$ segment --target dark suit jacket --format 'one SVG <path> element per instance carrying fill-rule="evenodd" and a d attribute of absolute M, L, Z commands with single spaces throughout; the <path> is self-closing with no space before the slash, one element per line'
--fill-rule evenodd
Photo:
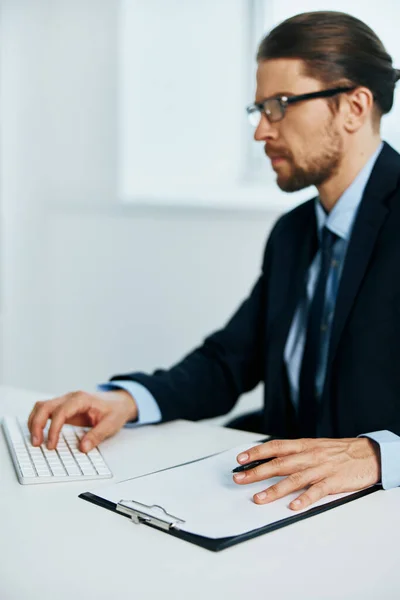
<path fill-rule="evenodd" d="M 327 373 L 319 415 L 322 437 L 352 437 L 377 430 L 388 429 L 400 435 L 400 155 L 386 143 L 376 162 L 368 183 L 357 215 L 348 249 L 337 299 L 331 338 Z M 117 375 L 112 379 L 130 379 L 140 382 L 148 388 L 159 404 L 164 421 L 179 418 L 194 420 L 225 414 L 233 407 L 239 396 L 255 387 L 260 381 L 264 381 L 264 429 L 266 433 L 282 437 L 301 437 L 290 398 L 283 353 L 293 315 L 303 289 L 306 273 L 316 249 L 316 227 L 314 201 L 310 200 L 279 219 L 268 240 L 262 265 L 262 272 L 251 293 L 224 328 L 208 337 L 202 345 L 169 370 L 157 370 L 151 375 L 140 373 Z"/>

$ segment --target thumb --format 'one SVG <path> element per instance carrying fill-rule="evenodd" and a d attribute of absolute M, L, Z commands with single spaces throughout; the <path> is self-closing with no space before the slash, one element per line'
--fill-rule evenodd
<path fill-rule="evenodd" d="M 113 434 L 115 429 L 115 426 L 111 418 L 108 416 L 101 420 L 97 425 L 84 435 L 80 443 L 80 450 L 83 452 L 89 452 L 90 450 L 98 445 L 105 439 Z"/>

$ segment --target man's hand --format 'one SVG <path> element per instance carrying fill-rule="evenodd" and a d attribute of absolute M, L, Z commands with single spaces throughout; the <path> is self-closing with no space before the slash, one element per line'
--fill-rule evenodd
<path fill-rule="evenodd" d="M 51 419 L 48 435 L 48 449 L 56 448 L 61 428 L 66 423 L 83 427 L 94 427 L 82 439 L 79 446 L 81 451 L 88 452 L 106 438 L 115 434 L 127 421 L 136 419 L 138 413 L 136 404 L 132 397 L 124 389 L 106 392 L 88 393 L 80 391 L 71 393 L 46 401 L 36 403 L 28 419 L 28 427 L 31 433 L 33 446 L 40 446 L 43 442 L 43 431 L 48 419 Z"/>
<path fill-rule="evenodd" d="M 237 456 L 237 460 L 241 465 L 258 460 L 275 457 L 272 461 L 243 472 L 234 475 L 234 482 L 242 484 L 246 484 L 264 480 L 272 477 L 287 476 L 279 482 L 254 496 L 254 501 L 258 504 L 265 504 L 304 488 L 309 488 L 290 503 L 289 507 L 294 510 L 304 509 L 327 495 L 360 490 L 379 482 L 381 477 L 379 447 L 368 438 L 344 438 L 340 439 L 318 438 L 316 439 L 282 440 L 273 440 L 252 448 Z"/>

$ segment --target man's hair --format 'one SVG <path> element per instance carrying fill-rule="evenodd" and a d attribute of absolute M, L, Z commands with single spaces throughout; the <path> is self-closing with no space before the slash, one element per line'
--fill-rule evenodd
<path fill-rule="evenodd" d="M 286 20 L 274 28 L 260 43 L 257 55 L 257 62 L 271 59 L 288 58 L 303 59 L 305 67 L 304 74 L 314 78 L 327 85 L 348 85 L 365 86 L 372 92 L 379 117 L 392 109 L 395 84 L 400 78 L 400 71 L 393 68 L 392 59 L 379 38 L 370 27 L 360 20 L 348 14 L 334 11 L 320 11 L 299 14 Z"/>

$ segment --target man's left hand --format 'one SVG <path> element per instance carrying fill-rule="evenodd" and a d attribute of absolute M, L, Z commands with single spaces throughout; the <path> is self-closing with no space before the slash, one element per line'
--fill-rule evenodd
<path fill-rule="evenodd" d="M 304 488 L 308 488 L 291 502 L 289 507 L 294 510 L 304 509 L 327 495 L 360 490 L 379 482 L 381 477 L 379 446 L 368 438 L 345 438 L 339 439 L 321 438 L 313 439 L 283 440 L 273 440 L 252 448 L 240 454 L 237 459 L 241 465 L 254 461 L 274 457 L 271 461 L 244 472 L 234 475 L 234 482 L 242 484 L 252 483 L 274 477 L 287 476 L 282 480 L 255 495 L 253 500 L 258 504 L 265 504 Z"/>

